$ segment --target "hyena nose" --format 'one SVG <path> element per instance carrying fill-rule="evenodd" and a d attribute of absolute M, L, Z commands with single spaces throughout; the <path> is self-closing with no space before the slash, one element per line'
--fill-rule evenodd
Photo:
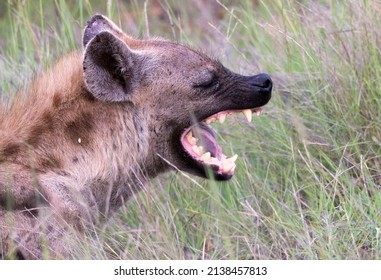
<path fill-rule="evenodd" d="M 251 77 L 250 82 L 251 85 L 257 88 L 259 88 L 261 93 L 267 94 L 271 93 L 272 86 L 273 84 L 271 79 L 269 75 L 265 73 L 262 73 Z"/>

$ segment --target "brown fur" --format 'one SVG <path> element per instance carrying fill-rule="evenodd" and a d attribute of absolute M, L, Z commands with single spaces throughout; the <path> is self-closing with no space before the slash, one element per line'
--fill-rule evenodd
<path fill-rule="evenodd" d="M 36 79 L 25 93 L 19 93 L 9 107 L 0 109 L 0 224 L 2 253 L 3 257 L 11 255 L 22 258 L 64 258 L 73 257 L 73 247 L 67 244 L 73 228 L 80 232 L 106 218 L 129 198 L 131 194 L 142 188 L 147 180 L 171 168 L 172 164 L 183 170 L 205 177 L 203 169 L 192 165 L 179 149 L 179 136 L 184 129 L 190 126 L 195 116 L 198 121 L 222 110 L 260 107 L 270 99 L 257 93 L 252 102 L 253 91 L 250 79 L 230 72 L 219 63 L 203 54 L 172 42 L 156 40 L 137 40 L 128 36 L 105 17 L 96 15 L 89 21 L 84 33 L 84 50 L 72 53 L 62 58 L 56 65 Z M 212 91 L 198 86 L 199 81 L 205 79 L 204 71 L 218 74 L 221 85 Z M 241 91 L 240 95 L 232 94 Z"/>

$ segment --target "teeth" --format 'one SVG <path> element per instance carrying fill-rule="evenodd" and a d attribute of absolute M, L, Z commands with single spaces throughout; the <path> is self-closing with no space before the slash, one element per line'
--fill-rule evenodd
<path fill-rule="evenodd" d="M 196 144 L 198 140 L 199 139 L 193 137 L 188 140 L 191 145 L 196 145 Z"/>
<path fill-rule="evenodd" d="M 205 152 L 205 148 L 202 146 L 198 146 L 199 155 L 203 155 Z"/>
<path fill-rule="evenodd" d="M 212 156 L 210 152 L 205 152 L 205 147 L 196 145 L 199 139 L 194 137 L 192 131 L 188 131 L 190 132 L 186 136 L 187 140 L 190 144 L 194 153 L 198 156 L 197 158 L 204 163 L 211 165 L 217 166 L 220 172 L 231 173 L 235 171 L 236 165 L 235 163 L 239 155 L 235 155 L 229 158 L 222 154 L 218 159 Z M 204 120 L 205 124 L 209 124 L 218 120 L 221 124 L 225 122 L 227 115 L 235 114 L 240 112 L 237 109 L 232 111 L 226 111 L 218 113 Z M 241 110 L 241 111 L 249 123 L 252 121 L 253 112 L 258 116 L 262 114 L 263 108 L 256 108 L 254 109 L 247 109 Z"/>
<path fill-rule="evenodd" d="M 200 156 L 204 155 L 205 151 L 205 148 L 202 146 L 193 145 L 192 148 L 193 152 L 197 154 L 199 156 Z"/>
<path fill-rule="evenodd" d="M 229 171 L 233 173 L 235 171 L 236 165 L 234 165 L 233 168 L 229 169 L 231 170 Z"/>
<path fill-rule="evenodd" d="M 238 156 L 239 155 L 235 155 L 230 158 L 226 159 L 228 161 L 226 162 L 233 163 L 237 160 Z"/>
<path fill-rule="evenodd" d="M 193 138 L 193 135 L 191 130 L 190 132 L 186 134 L 186 138 L 188 141 L 189 143 L 190 141 L 190 139 Z"/>
<path fill-rule="evenodd" d="M 244 109 L 246 110 L 242 110 L 242 112 L 246 118 L 249 123 L 252 121 L 252 113 L 251 109 Z"/>
<path fill-rule="evenodd" d="M 201 156 L 201 153 L 199 147 L 196 145 L 192 146 L 192 148 L 193 152 L 200 156 Z"/>
<path fill-rule="evenodd" d="M 196 144 L 198 140 L 197 138 L 193 137 L 192 131 L 190 131 L 187 135 L 186 133 L 186 138 L 188 141 L 192 146 L 196 145 Z"/>
<path fill-rule="evenodd" d="M 203 154 L 200 159 L 205 162 L 210 161 L 211 157 L 211 153 L 209 152 L 207 152 Z"/>
<path fill-rule="evenodd" d="M 208 120 L 207 118 L 205 122 L 208 124 L 212 123 L 212 122 L 216 121 L 216 117 L 209 117 Z"/>
<path fill-rule="evenodd" d="M 224 112 L 221 112 L 208 118 L 204 121 L 207 124 L 209 124 L 218 120 L 221 124 L 225 122 L 227 114 L 228 115 L 229 115 L 237 113 L 237 111 L 228 111 Z M 262 114 L 263 110 L 262 108 L 256 108 L 252 109 L 246 109 L 242 110 L 242 112 L 249 123 L 250 121 L 251 123 L 252 119 L 253 112 L 258 116 Z"/>
<path fill-rule="evenodd" d="M 217 158 L 213 157 L 212 156 L 208 162 L 210 164 L 218 164 L 219 162 L 219 160 Z"/>
<path fill-rule="evenodd" d="M 222 167 L 222 171 L 225 172 L 234 171 L 234 170 L 236 166 L 234 162 L 232 163 L 225 163 Z"/>
<path fill-rule="evenodd" d="M 219 123 L 222 123 L 220 124 L 224 123 L 225 119 L 226 121 L 226 114 L 220 114 L 218 117 Z"/>

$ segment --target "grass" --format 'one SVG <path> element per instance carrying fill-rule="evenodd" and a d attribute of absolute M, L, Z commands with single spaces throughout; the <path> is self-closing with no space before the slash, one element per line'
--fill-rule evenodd
<path fill-rule="evenodd" d="M 53 63 L 56 58 L 72 49 L 80 47 L 82 28 L 87 18 L 95 12 L 104 13 L 123 26 L 124 31 L 140 36 L 160 36 L 178 41 L 214 54 L 227 66 L 237 72 L 248 74 L 267 72 L 274 76 L 275 87 L 273 98 L 262 115 L 248 124 L 241 118 L 227 120 L 227 124 L 214 126 L 219 135 L 219 141 L 228 155 L 239 154 L 236 175 L 228 184 L 202 180 L 179 173 L 166 174 L 152 181 L 148 188 L 131 199 L 99 233 L 98 238 L 87 242 L 81 255 L 76 257 L 139 259 L 380 259 L 381 251 L 381 61 L 380 51 L 381 39 L 380 4 L 376 1 L 291 1 L 286 0 L 252 1 L 185 1 L 179 4 L 174 1 L 129 1 L 127 5 L 121 1 L 80 1 L 75 5 L 70 1 L 42 1 L 11 1 L 1 4 L 0 33 L 0 65 L 1 69 L 0 98 L 5 99 L 27 84 L 35 74 Z M 86 246 L 96 252 L 86 256 Z"/>

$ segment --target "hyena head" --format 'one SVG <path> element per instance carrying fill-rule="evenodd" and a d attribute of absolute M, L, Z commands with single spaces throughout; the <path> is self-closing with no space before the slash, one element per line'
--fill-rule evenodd
<path fill-rule="evenodd" d="M 228 113 L 243 112 L 249 120 L 253 112 L 260 113 L 261 107 L 271 99 L 272 82 L 268 74 L 260 74 L 253 76 L 242 76 L 227 69 L 222 64 L 206 55 L 179 44 L 163 40 L 138 40 L 126 35 L 114 24 L 104 16 L 96 15 L 87 22 L 83 39 L 85 49 L 83 66 L 85 82 L 88 89 L 96 98 L 109 102 L 127 103 L 136 110 L 142 131 L 146 131 L 146 135 L 149 148 L 143 165 L 151 176 L 173 167 L 206 178 L 212 176 L 218 180 L 229 180 L 234 173 L 236 156 L 229 158 L 224 155 L 216 140 L 216 135 L 208 124 L 215 120 L 223 121 Z"/>

